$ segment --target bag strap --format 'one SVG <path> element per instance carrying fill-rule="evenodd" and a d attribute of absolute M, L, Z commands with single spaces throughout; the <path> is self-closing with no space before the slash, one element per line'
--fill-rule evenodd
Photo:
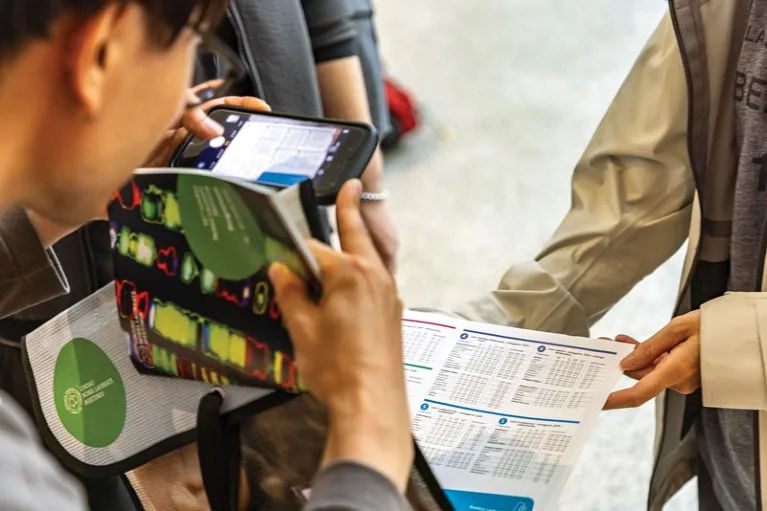
<path fill-rule="evenodd" d="M 299 185 L 299 191 L 302 207 L 311 233 L 314 238 L 327 244 L 330 244 L 330 236 L 331 230 L 326 210 L 320 207 L 312 181 L 308 179 L 303 181 Z"/>
<path fill-rule="evenodd" d="M 454 511 L 454 507 L 444 492 L 431 469 L 416 440 L 414 439 L 415 458 L 414 463 L 415 468 L 429 491 L 429 492 L 441 511 Z"/>
<path fill-rule="evenodd" d="M 241 450 L 240 445 L 240 429 L 238 423 L 226 425 L 221 415 L 221 410 L 224 400 L 224 392 L 218 388 L 201 399 L 198 410 L 198 457 L 205 490 L 212 511 L 237 511 L 239 498 Z"/>

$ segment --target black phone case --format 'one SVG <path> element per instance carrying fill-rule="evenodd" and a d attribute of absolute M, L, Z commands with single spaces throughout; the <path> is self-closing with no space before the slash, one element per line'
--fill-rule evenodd
<path fill-rule="evenodd" d="M 210 109 L 208 114 L 219 110 L 226 110 L 247 113 L 312 122 L 330 122 L 334 124 L 360 128 L 366 131 L 369 135 L 361 144 L 359 149 L 352 159 L 350 159 L 347 168 L 339 175 L 332 176 L 332 182 L 330 191 L 324 191 L 315 186 L 317 202 L 321 205 L 327 206 L 335 204 L 338 193 L 345 182 L 351 179 L 361 178 L 379 143 L 379 136 L 376 128 L 368 124 L 350 121 L 310 117 L 287 114 L 269 112 L 233 106 L 221 105 Z M 195 136 L 190 133 L 174 153 L 169 164 L 170 167 L 176 167 L 179 159 Z"/>

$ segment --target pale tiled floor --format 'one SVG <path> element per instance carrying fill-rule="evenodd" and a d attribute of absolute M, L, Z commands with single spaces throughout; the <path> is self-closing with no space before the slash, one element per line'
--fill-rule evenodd
<path fill-rule="evenodd" d="M 416 0 L 378 0 L 379 31 L 390 72 L 412 88 L 435 116 L 453 131 L 453 139 L 445 142 L 427 130 L 411 140 L 388 161 L 388 182 L 393 194 L 391 204 L 403 236 L 400 280 L 407 305 L 450 307 L 493 288 L 508 264 L 532 258 L 568 209 L 570 171 L 639 50 L 666 8 L 665 2 L 645 0 Z M 630 511 L 643 509 L 651 464 L 653 409 L 648 405 L 640 410 L 604 414 L 562 497 L 560 511 Z M 679 255 L 642 283 L 593 329 L 593 335 L 612 335 L 621 332 L 643 338 L 662 326 L 670 314 L 681 265 Z M 696 509 L 694 488 L 689 487 L 667 508 L 675 511 Z"/>

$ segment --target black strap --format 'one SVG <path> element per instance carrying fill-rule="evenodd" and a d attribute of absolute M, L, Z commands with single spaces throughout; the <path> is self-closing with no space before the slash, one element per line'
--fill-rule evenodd
<path fill-rule="evenodd" d="M 320 208 L 316 196 L 314 187 L 312 181 L 307 179 L 303 181 L 299 184 L 299 191 L 304 213 L 311 233 L 313 237 L 330 245 L 330 226 L 326 211 Z"/>
<path fill-rule="evenodd" d="M 21 341 L 22 338 L 31 332 L 42 326 L 47 320 L 21 320 L 13 318 L 6 318 L 0 322 L 0 338 L 12 341 Z"/>
<path fill-rule="evenodd" d="M 238 424 L 226 425 L 221 416 L 221 410 L 224 400 L 223 391 L 215 390 L 203 398 L 200 402 L 198 410 L 198 456 L 205 490 L 212 511 L 236 511 L 238 507 L 241 453 L 240 446 L 240 433 Z"/>
<path fill-rule="evenodd" d="M 414 463 L 416 470 L 422 479 L 434 500 L 442 511 L 454 511 L 454 508 L 444 492 L 441 486 L 434 475 L 428 463 L 414 438 L 415 459 Z"/>

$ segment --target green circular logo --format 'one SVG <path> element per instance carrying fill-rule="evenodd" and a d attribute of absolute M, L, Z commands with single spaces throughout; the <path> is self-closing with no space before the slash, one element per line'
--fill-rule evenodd
<path fill-rule="evenodd" d="M 71 341 L 63 347 L 59 354 L 55 365 L 53 382 L 55 406 L 58 416 L 66 430 L 80 442 L 91 447 L 101 448 L 110 446 L 119 436 L 125 424 L 127 407 L 125 390 L 123 382 L 116 367 L 100 347 L 86 339 L 79 338 Z"/>
<path fill-rule="evenodd" d="M 257 220 L 233 185 L 219 179 L 202 175 L 182 174 L 178 177 L 177 186 L 178 200 L 184 232 L 191 248 L 201 265 L 218 277 L 228 280 L 241 280 L 253 275 L 266 264 L 265 245 L 265 236 L 260 228 Z"/>

